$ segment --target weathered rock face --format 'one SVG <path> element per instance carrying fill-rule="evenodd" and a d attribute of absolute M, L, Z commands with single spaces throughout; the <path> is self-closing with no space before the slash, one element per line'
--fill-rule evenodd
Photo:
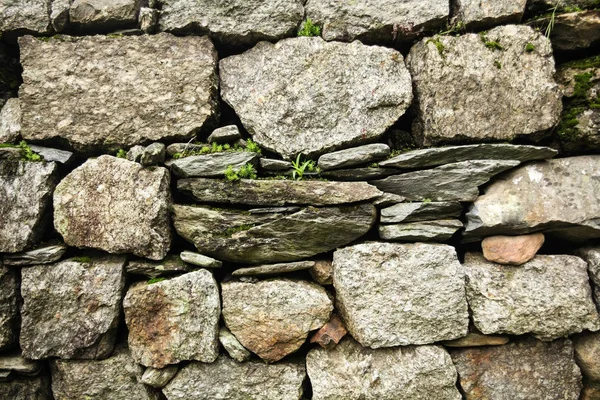
<path fill-rule="evenodd" d="M 372 242 L 348 247 L 334 252 L 334 285 L 339 310 L 352 336 L 364 346 L 375 348 L 414 344 L 424 344 L 466 336 L 468 324 L 467 303 L 465 299 L 463 273 L 454 249 L 450 246 L 431 244 L 397 244 Z"/>
<path fill-rule="evenodd" d="M 330 320 L 313 335 L 310 340 L 310 343 L 316 343 L 323 348 L 330 349 L 336 346 L 340 341 L 347 333 L 347 331 L 342 320 L 337 315 L 333 314 Z"/>
<path fill-rule="evenodd" d="M 509 266 L 491 263 L 478 254 L 466 254 L 465 259 L 466 289 L 467 297 L 475 326 L 484 334 L 493 334 L 502 333 L 518 335 L 530 333 L 542 340 L 551 340 L 587 329 L 597 331 L 600 327 L 600 321 L 592 298 L 586 264 L 580 258 L 566 255 L 537 256 L 532 260 L 520 266 Z"/>
<path fill-rule="evenodd" d="M 436 168 L 405 173 L 398 175 L 394 175 L 384 179 L 369 182 L 383 191 L 404 196 L 407 200 L 416 201 L 432 200 L 437 201 L 472 201 L 476 199 L 479 193 L 478 187 L 489 181 L 492 176 L 517 166 L 520 161 L 508 160 L 473 160 L 444 165 Z"/>
<path fill-rule="evenodd" d="M 443 218 L 455 218 L 459 217 L 462 211 L 462 206 L 458 201 L 451 202 L 421 202 L 401 203 L 382 209 L 380 219 L 381 223 L 402 223 L 421 221 Z"/>
<path fill-rule="evenodd" d="M 232 143 L 242 138 L 239 129 L 236 125 L 229 125 L 227 126 L 221 127 L 215 130 L 209 135 L 207 139 L 208 143 L 214 143 L 212 142 L 221 143 Z"/>
<path fill-rule="evenodd" d="M 90 359 L 107 357 L 113 350 L 115 342 L 120 311 L 120 304 L 124 283 L 124 269 L 125 257 L 107 256 L 97 258 L 71 259 L 52 264 L 22 268 L 21 294 L 24 302 L 21 311 L 21 321 L 20 344 L 25 358 L 38 359 L 52 357 Z"/>
<path fill-rule="evenodd" d="M 19 161 L 7 159 L 0 159 L 0 252 L 19 252 L 33 245 L 41 239 L 48 222 L 47 214 L 57 178 L 57 163 Z"/>
<path fill-rule="evenodd" d="M 127 273 L 145 276 L 151 278 L 156 278 L 162 276 L 171 275 L 181 273 L 189 272 L 193 269 L 178 256 L 171 255 L 160 261 L 152 261 L 145 259 L 134 259 L 129 262 L 126 267 Z"/>
<path fill-rule="evenodd" d="M 329 153 L 322 155 L 318 160 L 318 166 L 323 170 L 328 170 L 344 168 L 363 164 L 384 159 L 390 154 L 390 148 L 387 144 L 379 143 L 375 143 Z"/>
<path fill-rule="evenodd" d="M 158 388 L 162 388 L 175 376 L 178 371 L 178 366 L 170 366 L 162 369 L 146 368 L 140 380 L 140 382 L 153 387 Z"/>
<path fill-rule="evenodd" d="M 313 279 L 318 283 L 322 285 L 331 285 L 333 282 L 333 266 L 331 261 L 323 260 L 316 260 L 314 266 L 309 269 L 310 274 Z"/>
<path fill-rule="evenodd" d="M 314 348 L 307 355 L 307 370 L 313 390 L 313 400 L 336 399 L 373 399 L 390 400 L 394 399 L 435 400 L 459 400 L 461 396 L 455 385 L 457 374 L 449 354 L 440 346 L 413 346 L 374 350 L 363 347 L 348 337 L 332 350 Z"/>
<path fill-rule="evenodd" d="M 18 310 L 17 303 L 18 293 L 17 278 L 14 270 L 2 266 L 0 261 L 0 348 L 2 350 L 13 345 L 16 338 L 16 329 L 18 322 Z"/>
<path fill-rule="evenodd" d="M 367 167 L 355 168 L 335 170 L 329 170 L 321 172 L 320 176 L 327 179 L 339 181 L 365 181 L 384 178 L 397 173 L 397 171 L 389 168 Z"/>
<path fill-rule="evenodd" d="M 444 220 L 425 221 L 386 225 L 380 225 L 378 230 L 380 238 L 384 240 L 417 242 L 418 241 L 428 242 L 430 241 L 439 242 L 443 242 L 451 238 L 457 231 L 463 227 L 463 223 L 459 220 L 453 219 L 446 219 Z"/>
<path fill-rule="evenodd" d="M 596 10 L 584 11 L 555 15 L 552 30 L 550 34 L 550 39 L 554 50 L 559 52 L 578 51 L 584 50 L 600 43 L 600 11 Z M 546 27 L 551 18 L 542 18 L 532 22 L 531 25 L 535 27 Z"/>
<path fill-rule="evenodd" d="M 13 378 L 7 382 L 0 382 L 0 398 L 15 400 L 46 400 L 53 399 L 51 390 L 50 381 L 47 376 L 29 377 L 18 376 Z"/>
<path fill-rule="evenodd" d="M 51 362 L 52 382 L 52 391 L 56 400 L 79 399 L 87 399 L 98 400 L 103 399 L 126 400 L 130 399 L 149 400 L 158 400 L 160 396 L 149 387 L 139 382 L 144 371 L 143 367 L 137 365 L 131 357 L 123 348 L 114 353 L 110 358 L 100 361 L 55 360 Z"/>
<path fill-rule="evenodd" d="M 493 346 L 504 345 L 510 341 L 509 337 L 505 336 L 500 336 L 484 335 L 470 332 L 464 337 L 457 339 L 449 341 L 443 341 L 442 344 L 446 347 L 460 347 L 458 348 L 466 347 Z"/>
<path fill-rule="evenodd" d="M 249 163 L 255 165 L 258 163 L 259 154 L 250 152 L 226 152 L 224 153 L 219 153 L 203 155 L 191 156 L 175 160 L 171 164 L 171 168 L 174 174 L 179 177 L 204 177 L 223 178 L 227 168 L 231 165 L 234 171 L 238 171 L 243 166 Z"/>
<path fill-rule="evenodd" d="M 181 33 L 203 33 L 224 44 L 237 45 L 252 45 L 262 40 L 275 41 L 286 37 L 295 35 L 296 30 L 303 18 L 304 14 L 303 4 L 301 0 L 281 0 L 265 2 L 258 0 L 236 0 L 223 3 L 217 3 L 209 0 L 191 1 L 169 0 L 160 0 L 161 12 L 159 23 L 160 30 Z"/>
<path fill-rule="evenodd" d="M 169 34 L 115 37 L 93 36 L 77 38 L 65 36 L 47 41 L 41 41 L 29 36 L 19 39 L 24 82 L 19 93 L 22 110 L 22 137 L 28 140 L 41 140 L 58 139 L 67 140 L 76 150 L 96 152 L 100 149 L 115 151 L 119 148 L 161 140 L 189 139 L 211 122 L 218 109 L 216 65 L 217 55 L 211 42 L 205 37 L 176 37 Z"/>
<path fill-rule="evenodd" d="M 50 0 L 28 0 L 15 2 L 10 0 L 2 0 L 0 3 L 0 31 L 5 32 L 15 31 L 37 33 L 48 33 L 50 29 L 50 21 L 48 11 L 50 4 Z"/>
<path fill-rule="evenodd" d="M 74 27 L 82 30 L 105 31 L 121 28 L 134 27 L 137 23 L 141 0 L 74 0 L 70 7 L 70 22 Z"/>
<path fill-rule="evenodd" d="M 222 284 L 223 314 L 226 325 L 243 346 L 268 362 L 274 362 L 299 349 L 306 339 L 309 331 L 319 329 L 328 321 L 334 306 L 322 286 L 310 282 L 279 279 L 256 282 L 228 282 Z"/>
<path fill-rule="evenodd" d="M 511 140 L 517 137 L 539 133 L 553 127 L 558 123 L 561 110 L 561 94 L 553 79 L 554 63 L 550 42 L 541 34 L 528 27 L 508 25 L 492 29 L 482 37 L 476 34 L 466 34 L 458 37 L 446 36 L 425 39 L 413 46 L 407 59 L 407 65 L 413 78 L 417 103 L 417 118 L 413 126 L 413 132 L 424 145 L 462 142 Z M 526 51 L 527 43 L 535 46 L 533 51 Z"/>
<path fill-rule="evenodd" d="M 600 195 L 598 180 L 600 173 L 600 156 L 580 156 L 533 163 L 512 171 L 493 183 L 486 189 L 485 194 L 477 199 L 467 214 L 466 236 L 477 237 L 502 234 L 512 235 L 543 230 L 549 234 L 575 240 L 600 237 L 600 228 L 597 223 L 600 212 L 600 204 L 594 200 Z"/>
<path fill-rule="evenodd" d="M 113 253 L 132 253 L 139 256 L 157 260 L 164 258 L 170 248 L 171 240 L 171 230 L 168 210 L 171 204 L 171 197 L 169 189 L 170 175 L 166 169 L 159 167 L 152 170 L 142 168 L 139 164 L 110 156 L 101 156 L 96 159 L 91 159 L 65 177 L 57 186 L 54 196 L 54 226 L 69 246 L 98 248 Z"/>
<path fill-rule="evenodd" d="M 484 257 L 489 261 L 501 264 L 518 265 L 524 264 L 534 258 L 538 251 L 545 241 L 545 237 L 541 232 L 536 234 L 516 236 L 494 236 L 486 238 L 482 241 L 482 248 Z"/>
<path fill-rule="evenodd" d="M 350 182 L 300 181 L 276 180 L 244 180 L 234 183 L 221 180 L 207 179 L 180 179 L 177 184 L 178 190 L 194 200 L 203 203 L 221 203 L 242 204 L 262 206 L 309 205 L 318 206 L 333 205 L 373 200 L 383 194 L 376 187 L 369 185 L 365 182 Z"/>
<path fill-rule="evenodd" d="M 525 10 L 527 0 L 506 0 L 490 2 L 483 2 L 475 0 L 458 0 L 453 3 L 454 7 L 453 13 L 458 19 L 469 27 L 475 27 L 479 28 L 490 27 L 497 25 L 511 23 L 519 23 Z"/>
<path fill-rule="evenodd" d="M 596 382 L 600 382 L 600 333 L 597 332 L 593 333 L 587 332 L 573 337 L 575 356 L 578 364 L 581 369 L 584 376 L 590 380 Z"/>
<path fill-rule="evenodd" d="M 289 160 L 299 153 L 309 156 L 320 154 L 326 151 L 362 143 L 380 137 L 406 110 L 412 99 L 411 77 L 405 67 L 402 55 L 395 50 L 374 46 L 366 46 L 357 41 L 350 44 L 335 42 L 328 43 L 319 38 L 303 38 L 285 39 L 275 44 L 263 42 L 244 54 L 226 58 L 220 61 L 221 93 L 224 100 L 235 109 L 246 129 L 261 146 L 278 153 Z"/>
<path fill-rule="evenodd" d="M 129 330 L 128 340 L 133 359 L 142 365 L 159 368 L 185 360 L 195 360 L 212 363 L 218 356 L 218 324 L 220 316 L 220 304 L 218 286 L 211 273 L 206 270 L 199 270 L 178 277 L 151 284 L 143 282 L 130 288 L 123 302 L 126 323 Z"/>
<path fill-rule="evenodd" d="M 0 143 L 7 143 L 16 141 L 20 135 L 21 125 L 21 113 L 20 104 L 18 98 L 12 98 L 7 100 L 0 112 Z"/>
<path fill-rule="evenodd" d="M 187 263 L 204 268 L 218 268 L 222 267 L 222 262 L 218 260 L 206 256 L 201 254 L 188 251 L 184 251 L 180 253 L 181 260 Z"/>
<path fill-rule="evenodd" d="M 596 300 L 597 304 L 600 299 L 600 248 L 596 247 L 588 247 L 586 248 L 580 249 L 575 253 L 585 260 L 588 264 L 588 272 L 593 287 L 594 299 Z M 598 307 L 599 311 L 600 313 L 600 307 Z"/>
<path fill-rule="evenodd" d="M 358 239 L 370 230 L 376 218 L 376 210 L 370 203 L 356 206 L 324 207 L 324 208 L 309 207 L 290 214 L 277 213 L 253 214 L 230 211 L 220 211 L 207 208 L 175 205 L 173 217 L 175 228 L 180 236 L 194 244 L 200 252 L 222 260 L 249 264 L 296 261 L 329 251 Z M 297 232 L 303 232 L 301 238 Z"/>
<path fill-rule="evenodd" d="M 303 392 L 302 384 L 306 376 L 304 363 L 281 362 L 276 364 L 267 364 L 257 361 L 238 363 L 225 356 L 220 356 L 214 364 L 205 364 L 193 362 L 182 368 L 176 377 L 162 390 L 168 400 L 209 400 L 218 399 L 241 400 L 255 399 L 274 400 L 282 399 L 301 400 Z"/>
<path fill-rule="evenodd" d="M 219 341 L 229 356 L 238 362 L 245 362 L 251 358 L 251 354 L 226 327 L 221 327 L 219 331 Z"/>
<path fill-rule="evenodd" d="M 298 262 L 284 263 L 264 265 L 259 265 L 254 267 L 242 268 L 236 270 L 232 272 L 232 276 L 243 276 L 266 275 L 275 275 L 279 274 L 304 270 L 314 267 L 315 262 L 311 261 L 302 261 Z"/>
<path fill-rule="evenodd" d="M 331 0 L 309 0 L 306 4 L 306 14 L 315 24 L 322 27 L 322 35 L 325 40 L 333 40 L 352 41 L 358 39 L 365 43 L 380 44 L 391 44 L 397 41 L 404 41 L 415 37 L 424 31 L 429 31 L 444 27 L 447 22 L 449 11 L 449 2 L 438 0 L 419 1 L 415 0 L 407 0 L 396 2 L 371 3 L 363 0 L 354 3 Z"/>
<path fill-rule="evenodd" d="M 502 346 L 491 346 L 454 350 L 450 352 L 460 378 L 459 382 L 467 400 L 486 399 L 517 399 L 578 400 L 581 388 L 581 373 L 573 358 L 573 348 L 570 340 L 558 340 L 547 343 L 537 341 L 533 339 L 525 339 Z"/>

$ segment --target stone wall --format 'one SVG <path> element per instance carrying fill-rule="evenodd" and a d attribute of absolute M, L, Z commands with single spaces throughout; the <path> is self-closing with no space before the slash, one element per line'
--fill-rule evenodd
<path fill-rule="evenodd" d="M 506 0 L 485 2 L 465 0 L 346 1 L 328 0 L 194 0 L 0 0 L 0 400 L 217 399 L 589 400 L 600 399 L 600 75 L 600 1 Z"/>

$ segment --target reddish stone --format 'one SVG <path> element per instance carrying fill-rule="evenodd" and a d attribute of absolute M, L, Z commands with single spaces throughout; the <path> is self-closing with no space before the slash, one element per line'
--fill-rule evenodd
<path fill-rule="evenodd" d="M 335 347 L 339 342 L 347 333 L 347 331 L 342 320 L 336 315 L 332 315 L 330 321 L 326 324 L 318 331 L 314 334 L 310 340 L 311 343 L 317 343 L 322 347 L 326 349 L 331 349 Z"/>
<path fill-rule="evenodd" d="M 524 264 L 534 258 L 537 252 L 543 244 L 545 239 L 542 233 L 517 236 L 494 236 L 484 239 L 482 243 L 483 255 L 489 261 L 501 264 L 516 265 Z"/>

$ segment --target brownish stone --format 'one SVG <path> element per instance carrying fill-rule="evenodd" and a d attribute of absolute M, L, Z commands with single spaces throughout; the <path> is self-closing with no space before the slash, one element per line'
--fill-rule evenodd
<path fill-rule="evenodd" d="M 333 285 L 333 269 L 332 262 L 327 260 L 320 260 L 315 262 L 315 265 L 309 269 L 309 271 L 313 279 L 318 283 L 322 285 Z"/>
<path fill-rule="evenodd" d="M 486 238 L 482 241 L 483 256 L 489 261 L 501 264 L 516 265 L 524 264 L 534 258 L 537 252 L 543 244 L 545 239 L 543 233 L 536 233 L 534 234 L 515 236 L 494 236 Z"/>
<path fill-rule="evenodd" d="M 322 327 L 314 334 L 310 340 L 311 343 L 317 343 L 322 347 L 326 349 L 331 349 L 335 347 L 339 342 L 347 333 L 347 331 L 342 320 L 336 315 L 332 315 L 330 321 Z"/>
<path fill-rule="evenodd" d="M 585 383 L 582 391 L 579 400 L 600 400 L 600 383 L 597 383 L 591 382 L 589 383 Z"/>
<path fill-rule="evenodd" d="M 467 347 L 490 346 L 495 346 L 507 344 L 510 340 L 508 336 L 503 336 L 485 335 L 478 333 L 468 333 L 466 336 L 458 339 L 447 341 L 442 342 L 441 344 L 447 347 Z"/>

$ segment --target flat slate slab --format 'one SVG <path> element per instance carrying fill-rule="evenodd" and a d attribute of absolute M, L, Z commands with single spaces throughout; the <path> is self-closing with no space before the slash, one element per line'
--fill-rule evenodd
<path fill-rule="evenodd" d="M 381 160 L 387 157 L 390 153 L 390 148 L 387 144 L 379 143 L 375 143 L 327 153 L 319 157 L 318 162 L 318 166 L 323 170 L 331 170 L 344 168 L 368 163 Z"/>
<path fill-rule="evenodd" d="M 444 220 L 423 221 L 388 225 L 379 225 L 379 237 L 384 240 L 413 242 L 443 242 L 451 238 L 457 231 L 463 227 L 463 223 L 459 220 L 455 219 L 448 219 Z"/>
<path fill-rule="evenodd" d="M 190 177 L 201 177 L 224 178 L 226 169 L 231 165 L 234 171 L 238 171 L 242 167 L 247 164 L 258 165 L 259 154 L 251 152 L 223 152 L 219 153 L 190 156 L 173 160 L 170 165 L 172 171 L 176 176 L 185 178 Z"/>
<path fill-rule="evenodd" d="M 315 261 L 300 261 L 302 262 L 284 263 L 265 265 L 260 265 L 255 267 L 243 268 L 238 269 L 232 272 L 232 276 L 243 276 L 266 275 L 274 275 L 284 273 L 299 271 L 309 269 L 315 266 Z"/>
<path fill-rule="evenodd" d="M 397 223 L 402 223 L 449 218 L 458 218 L 461 214 L 463 209 L 461 204 L 455 200 L 448 202 L 421 202 L 399 203 L 392 206 L 381 209 L 381 213 L 380 222 L 384 224 Z"/>

